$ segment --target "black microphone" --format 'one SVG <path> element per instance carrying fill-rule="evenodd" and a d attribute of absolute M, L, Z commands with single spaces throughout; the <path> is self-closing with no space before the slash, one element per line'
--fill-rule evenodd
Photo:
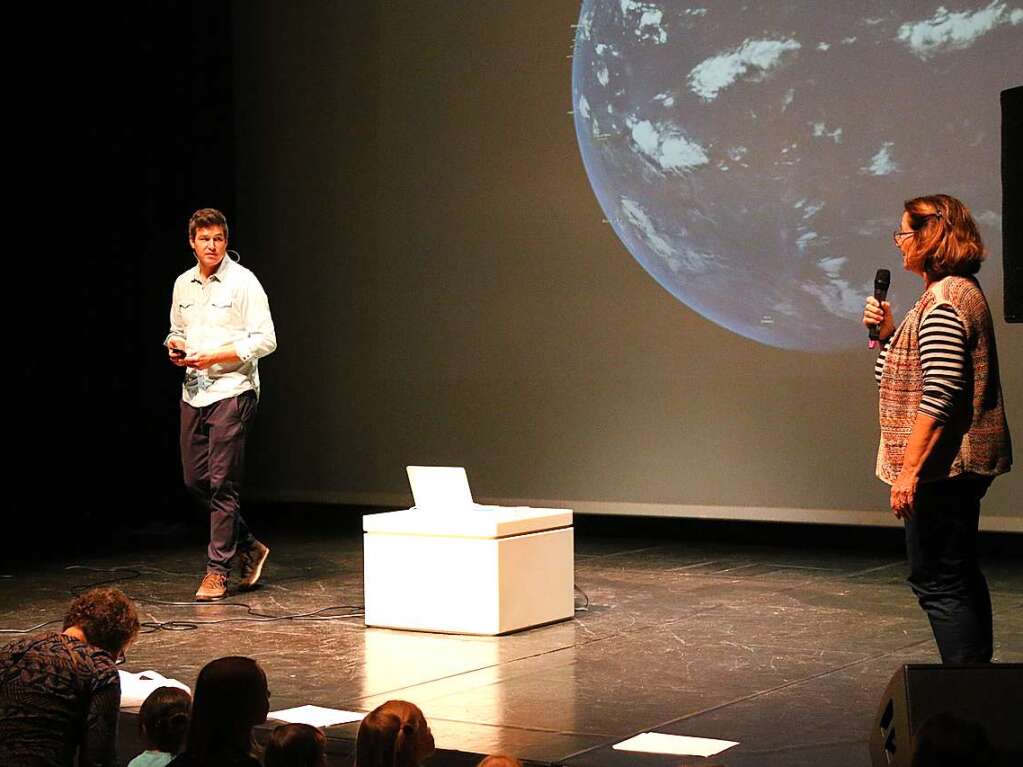
<path fill-rule="evenodd" d="M 887 294 L 891 279 L 891 272 L 887 269 L 878 269 L 875 276 L 874 285 L 874 297 L 880 305 L 886 300 Z M 872 349 L 877 347 L 879 339 L 879 324 L 870 325 L 868 335 L 869 339 L 868 348 Z"/>

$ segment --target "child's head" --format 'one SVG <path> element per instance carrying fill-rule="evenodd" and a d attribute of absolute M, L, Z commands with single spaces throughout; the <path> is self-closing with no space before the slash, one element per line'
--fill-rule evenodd
<path fill-rule="evenodd" d="M 477 767 L 522 767 L 521 762 L 516 758 L 512 756 L 503 754 L 491 755 L 486 757 L 478 763 Z"/>
<path fill-rule="evenodd" d="M 295 723 L 277 726 L 273 731 L 264 752 L 264 767 L 326 767 L 326 741 L 324 733 L 320 729 L 306 724 Z"/>
<path fill-rule="evenodd" d="M 175 687 L 160 687 L 152 692 L 146 699 L 140 708 L 139 719 L 141 734 L 147 750 L 158 751 L 177 754 L 181 749 L 188 726 L 191 698 L 188 692 Z"/>
<path fill-rule="evenodd" d="M 201 669 L 196 681 L 189 729 L 184 750 L 196 764 L 204 767 L 251 754 L 253 746 L 252 728 L 265 722 L 268 714 L 270 693 L 265 672 L 253 658 L 231 656 L 213 660 Z"/>
<path fill-rule="evenodd" d="M 356 743 L 356 767 L 417 767 L 434 752 L 435 746 L 433 737 L 422 711 L 415 705 L 406 701 L 390 700 L 366 715 L 359 727 Z"/>

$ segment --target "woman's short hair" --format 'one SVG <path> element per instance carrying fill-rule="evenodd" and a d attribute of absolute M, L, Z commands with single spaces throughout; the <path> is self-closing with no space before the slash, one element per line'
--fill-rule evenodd
<path fill-rule="evenodd" d="M 357 733 L 355 767 L 418 767 L 434 750 L 434 740 L 422 711 L 409 701 L 389 700 L 365 716 Z"/>
<path fill-rule="evenodd" d="M 137 636 L 140 626 L 137 611 L 133 602 L 119 589 L 111 587 L 99 587 L 88 591 L 80 595 L 73 600 L 64 618 L 63 629 L 78 627 L 83 631 L 88 643 L 100 648 L 116 658 Z"/>
<path fill-rule="evenodd" d="M 277 726 L 273 731 L 268 741 L 263 755 L 265 767 L 323 767 L 326 763 L 326 739 L 322 730 L 307 724 L 294 723 Z"/>
<path fill-rule="evenodd" d="M 139 712 L 139 724 L 146 749 L 174 754 L 181 750 L 188 727 L 191 696 L 183 689 L 165 686 L 156 689 L 144 701 Z"/>
<path fill-rule="evenodd" d="M 985 255 L 985 249 L 977 226 L 968 208 L 956 198 L 942 194 L 914 198 L 904 203 L 904 209 L 909 215 L 910 227 L 915 233 L 908 246 L 914 259 L 921 263 L 924 271 L 933 279 L 940 279 L 949 275 L 968 276 L 978 273 Z"/>

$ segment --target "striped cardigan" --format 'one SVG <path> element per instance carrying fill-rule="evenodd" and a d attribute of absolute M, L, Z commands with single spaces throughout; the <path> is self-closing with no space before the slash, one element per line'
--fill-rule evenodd
<path fill-rule="evenodd" d="M 880 380 L 879 397 L 880 444 L 877 457 L 876 474 L 884 482 L 892 485 L 901 471 L 906 447 L 920 404 L 923 385 L 919 345 L 920 324 L 931 309 L 939 304 L 949 304 L 954 307 L 965 329 L 967 349 L 966 389 L 958 407 L 945 425 L 945 431 L 923 469 L 921 480 L 936 480 L 968 473 L 992 477 L 1009 471 L 1012 462 L 1010 438 L 1003 405 L 992 320 L 985 296 L 974 278 L 950 276 L 927 289 L 892 336 Z"/>

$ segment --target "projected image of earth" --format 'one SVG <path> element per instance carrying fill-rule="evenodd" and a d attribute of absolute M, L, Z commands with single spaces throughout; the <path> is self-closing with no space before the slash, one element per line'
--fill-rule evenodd
<path fill-rule="evenodd" d="M 690 4 L 682 1 L 584 0 L 576 33 L 573 68 L 574 119 L 583 161 L 604 213 L 629 251 L 660 284 L 693 310 L 731 331 L 771 346 L 809 351 L 832 351 L 864 344 L 860 316 L 877 267 L 893 270 L 892 298 L 899 317 L 921 292 L 920 278 L 904 274 L 891 238 L 905 198 L 942 191 L 962 198 L 972 209 L 992 254 L 979 276 L 990 298 L 1000 284 L 1000 90 L 1023 82 L 1023 4 L 1008 2 L 832 2 L 812 1 Z"/>

